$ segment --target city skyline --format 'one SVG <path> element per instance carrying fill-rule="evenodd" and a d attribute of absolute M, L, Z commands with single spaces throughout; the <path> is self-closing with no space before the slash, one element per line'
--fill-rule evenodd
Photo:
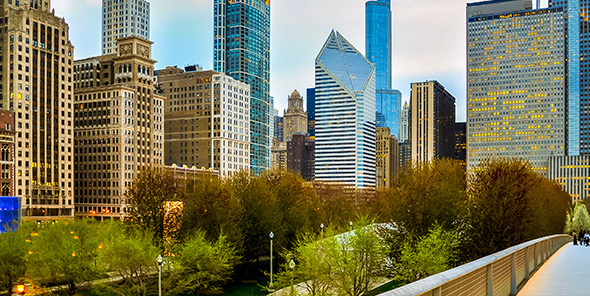
<path fill-rule="evenodd" d="M 436 79 L 446 86 L 447 90 L 457 97 L 457 121 L 466 121 L 465 94 L 465 6 L 468 1 L 444 0 L 396 0 L 391 2 L 392 10 L 393 88 L 401 90 L 404 102 L 409 100 L 410 82 Z M 325 32 L 335 29 L 341 32 L 364 53 L 365 43 L 365 1 L 353 0 L 338 1 L 339 5 L 349 8 L 327 16 L 321 13 L 333 5 L 333 1 L 321 1 L 302 0 L 298 1 L 275 1 L 271 6 L 271 94 L 275 99 L 275 108 L 282 112 L 287 106 L 287 96 L 295 89 L 304 94 L 306 89 L 314 86 L 314 59 L 325 40 Z M 155 41 L 153 54 L 157 69 L 175 65 L 182 67 L 188 64 L 198 64 L 205 69 L 213 69 L 213 0 L 199 0 L 188 3 L 178 0 L 151 0 L 151 41 Z M 100 54 L 101 15 L 100 0 L 73 1 L 69 0 L 52 0 L 57 16 L 65 17 L 70 26 L 72 41 L 75 47 L 75 60 Z M 541 4 L 547 5 L 545 0 Z"/>

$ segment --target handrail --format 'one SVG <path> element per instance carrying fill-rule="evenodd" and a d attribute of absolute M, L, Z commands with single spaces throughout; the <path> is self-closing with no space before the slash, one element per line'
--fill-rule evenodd
<path fill-rule="evenodd" d="M 506 296 L 517 294 L 517 288 L 520 284 L 529 279 L 531 271 L 536 270 L 542 262 L 546 260 L 561 247 L 573 239 L 568 235 L 553 235 L 523 243 L 446 271 L 378 295 L 381 296 L 395 296 L 428 295 L 438 296 L 459 294 L 468 295 Z"/>

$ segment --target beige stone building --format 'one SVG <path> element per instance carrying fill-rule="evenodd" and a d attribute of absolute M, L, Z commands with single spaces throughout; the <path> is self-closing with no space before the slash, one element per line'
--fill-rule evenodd
<path fill-rule="evenodd" d="M 272 147 L 271 152 L 271 168 L 274 169 L 286 169 L 287 167 L 287 147 L 285 142 L 281 142 L 276 138 L 274 138 Z"/>
<path fill-rule="evenodd" d="M 57 17 L 52 9 L 49 0 L 15 1 L 2 0 L 0 4 L 1 15 L 0 20 L 0 109 L 15 111 L 15 195 L 23 198 L 23 219 L 50 220 L 73 217 L 74 212 L 73 135 L 73 86 L 72 81 L 73 47 L 69 39 L 69 27 L 63 18 Z"/>
<path fill-rule="evenodd" d="M 224 74 L 213 71 L 199 71 L 194 67 L 184 70 L 174 66 L 157 71 L 158 87 L 167 98 L 165 109 L 165 164 L 210 169 L 218 172 L 222 177 L 229 176 L 238 171 L 250 169 L 250 86 L 234 79 Z"/>
<path fill-rule="evenodd" d="M 163 119 L 164 97 L 156 93 L 153 68 L 155 61 L 151 59 L 151 48 L 152 42 L 138 37 L 125 37 L 117 40 L 119 49 L 116 54 L 105 55 L 76 61 L 74 66 L 75 74 L 75 142 L 76 216 L 103 218 L 121 217 L 125 212 L 124 194 L 136 175 L 143 167 L 163 165 L 164 124 Z"/>
<path fill-rule="evenodd" d="M 399 142 L 395 136 L 391 134 L 390 129 L 386 127 L 376 127 L 376 162 L 377 188 L 384 188 L 391 187 L 395 178 L 399 174 L 400 168 L 400 159 Z"/>
<path fill-rule="evenodd" d="M 284 111 L 283 138 L 285 143 L 293 139 L 292 138 L 293 134 L 300 133 L 307 134 L 307 114 L 304 110 L 303 105 L 303 99 L 300 94 L 296 89 L 288 98 L 288 109 Z"/>

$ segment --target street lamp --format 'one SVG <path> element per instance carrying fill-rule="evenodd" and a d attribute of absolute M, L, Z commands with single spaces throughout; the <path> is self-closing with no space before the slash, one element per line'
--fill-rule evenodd
<path fill-rule="evenodd" d="M 294 278 L 294 269 L 296 265 L 293 259 L 291 259 L 289 264 L 289 268 L 290 268 L 292 272 L 291 283 L 291 294 L 289 295 L 294 295 L 294 286 L 293 282 Z"/>
<path fill-rule="evenodd" d="M 162 256 L 163 255 L 159 254 L 157 259 L 158 267 L 158 295 L 161 296 L 162 296 L 162 292 L 161 277 L 161 268 L 163 260 Z"/>
<path fill-rule="evenodd" d="M 321 234 L 323 235 L 324 228 L 324 224 L 323 223 L 320 225 L 321 229 Z"/>
<path fill-rule="evenodd" d="M 272 231 L 269 235 L 270 239 L 270 284 L 269 286 L 272 290 L 273 286 L 273 239 L 274 235 Z"/>
<path fill-rule="evenodd" d="M 16 292 L 21 295 L 24 295 L 25 293 L 25 285 L 23 284 L 18 284 L 16 287 Z"/>

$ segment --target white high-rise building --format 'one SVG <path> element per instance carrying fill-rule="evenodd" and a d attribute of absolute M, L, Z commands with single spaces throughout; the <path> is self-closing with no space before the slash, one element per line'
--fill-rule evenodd
<path fill-rule="evenodd" d="M 145 0 L 102 0 L 102 54 L 107 54 L 116 53 L 117 49 L 116 39 L 131 36 L 137 36 L 149 40 L 150 34 L 150 3 Z"/>
<path fill-rule="evenodd" d="M 347 184 L 359 188 L 366 188 L 375 187 L 376 183 L 375 119 L 376 115 L 375 67 L 338 32 L 333 31 L 316 59 L 315 66 L 315 88 L 316 92 L 315 103 L 316 120 L 315 169 L 316 180 L 337 182 Z"/>
<path fill-rule="evenodd" d="M 400 137 L 399 141 L 402 142 L 409 141 L 409 105 L 408 103 L 404 103 L 404 104 L 401 115 L 400 132 Z"/>

